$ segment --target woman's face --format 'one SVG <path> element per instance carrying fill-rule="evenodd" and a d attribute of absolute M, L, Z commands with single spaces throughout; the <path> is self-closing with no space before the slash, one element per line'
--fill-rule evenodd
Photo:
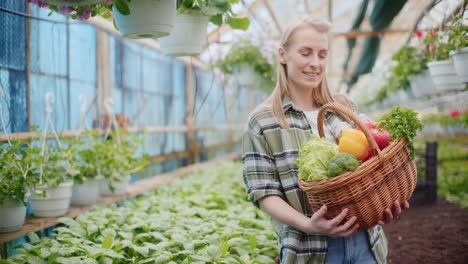
<path fill-rule="evenodd" d="M 310 89 L 318 87 L 322 80 L 325 73 L 328 49 L 328 34 L 320 33 L 310 26 L 303 26 L 299 28 L 292 34 L 289 45 L 286 49 L 280 48 L 279 53 L 280 62 L 287 65 L 287 74 L 289 82 L 292 84 L 293 88 Z"/>

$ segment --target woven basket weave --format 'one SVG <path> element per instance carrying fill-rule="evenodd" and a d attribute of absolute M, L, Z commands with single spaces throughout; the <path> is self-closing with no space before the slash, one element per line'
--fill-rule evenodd
<path fill-rule="evenodd" d="M 411 196 L 416 186 L 416 169 L 415 162 L 410 159 L 410 153 L 405 141 L 401 140 L 393 142 L 380 152 L 377 144 L 367 128 L 351 110 L 338 103 L 330 103 L 323 106 L 319 112 L 318 119 L 318 128 L 320 137 L 324 137 L 323 121 L 326 111 L 330 110 L 355 122 L 365 134 L 372 149 L 372 158 L 362 164 L 354 171 L 345 173 L 330 179 L 318 181 L 299 181 L 300 188 L 307 193 L 308 199 L 313 211 L 317 211 L 321 206 L 326 205 L 328 209 L 325 218 L 330 219 L 335 217 L 345 208 L 349 209 L 346 219 L 356 216 L 360 231 L 367 230 L 376 225 L 378 221 L 384 219 L 384 209 L 393 207 L 393 202 L 397 200 L 401 203 L 408 200 Z"/>

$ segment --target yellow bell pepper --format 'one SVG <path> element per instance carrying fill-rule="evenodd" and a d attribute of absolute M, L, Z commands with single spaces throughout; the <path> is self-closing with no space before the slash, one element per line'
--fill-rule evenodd
<path fill-rule="evenodd" d="M 348 129 L 343 131 L 339 142 L 338 149 L 339 152 L 345 152 L 354 155 L 358 160 L 363 161 L 366 159 L 369 154 L 368 150 L 369 148 L 369 144 L 366 137 L 363 132 L 356 129 Z"/>

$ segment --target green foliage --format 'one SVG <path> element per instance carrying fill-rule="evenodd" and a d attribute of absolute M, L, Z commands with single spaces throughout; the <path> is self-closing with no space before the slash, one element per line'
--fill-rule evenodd
<path fill-rule="evenodd" d="M 181 13 L 189 12 L 193 11 L 200 12 L 204 15 L 210 17 L 210 22 L 218 26 L 220 26 L 225 23 L 229 24 L 231 28 L 236 29 L 247 30 L 250 24 L 250 20 L 246 17 L 242 18 L 236 18 L 236 14 L 232 10 L 232 5 L 238 3 L 240 0 L 177 0 L 177 11 Z"/>
<path fill-rule="evenodd" d="M 389 95 L 401 89 L 405 89 L 409 87 L 410 83 L 409 78 L 412 76 L 422 72 L 427 69 L 427 58 L 422 51 L 418 50 L 418 48 L 410 46 L 404 46 L 398 51 L 393 55 L 392 60 L 396 62 L 395 66 L 391 67 L 389 76 L 385 80 L 385 85 L 383 89 L 378 93 L 375 100 L 377 101 L 381 101 Z"/>
<path fill-rule="evenodd" d="M 347 153 L 339 153 L 336 155 L 328 161 L 328 177 L 332 178 L 333 177 L 337 176 L 349 171 L 354 171 L 355 169 L 361 165 L 361 164 L 354 155 Z"/>
<path fill-rule="evenodd" d="M 106 19 L 110 18 L 112 15 L 112 5 L 115 4 L 118 10 L 123 14 L 130 14 L 125 10 L 128 10 L 127 0 L 114 0 L 109 2 L 105 2 L 104 0 L 96 4 L 92 4 L 87 6 L 67 5 L 65 6 L 60 6 L 48 4 L 46 6 L 38 5 L 41 7 L 45 7 L 53 11 L 49 15 L 55 12 L 68 16 L 73 19 L 85 20 L 95 16 L 100 16 Z M 40 4 L 45 1 L 39 1 Z"/>
<path fill-rule="evenodd" d="M 87 132 L 90 136 L 85 140 L 74 141 L 79 147 L 75 158 L 75 162 L 79 172 L 74 178 L 74 181 L 79 184 L 84 182 L 85 179 L 92 179 L 101 176 L 105 178 L 120 181 L 120 179 L 133 173 L 144 169 L 149 163 L 149 156 L 145 154 L 138 158 L 135 154 L 138 147 L 141 143 L 136 136 L 119 130 L 120 144 L 118 143 L 116 132 L 111 133 L 108 139 L 104 140 L 99 137 L 91 136 L 96 132 Z"/>
<path fill-rule="evenodd" d="M 468 177 L 466 177 L 468 174 L 468 160 L 467 159 L 463 160 L 446 161 L 441 163 L 438 167 L 438 193 L 443 196 L 447 198 L 448 200 L 458 204 L 464 208 L 468 208 Z"/>
<path fill-rule="evenodd" d="M 255 45 L 244 38 L 233 45 L 224 59 L 219 60 L 214 64 L 227 74 L 232 74 L 236 72 L 242 64 L 247 64 L 253 66 L 255 72 L 259 74 L 263 83 L 260 84 L 260 88 L 270 92 L 275 86 L 276 59 L 276 53 L 265 48 L 263 54 L 261 45 Z"/>
<path fill-rule="evenodd" d="M 12 144 L 10 147 L 7 143 L 3 143 L 0 147 L 0 166 L 1 170 L 0 181 L 0 204 L 9 199 L 19 202 L 25 205 L 26 203 L 26 194 L 32 192 L 37 183 L 39 170 L 37 166 L 37 157 L 40 150 L 39 148 L 35 148 L 30 146 L 29 142 L 21 140 L 12 140 Z"/>
<path fill-rule="evenodd" d="M 452 49 L 453 50 L 457 50 L 466 47 L 468 47 L 468 27 L 463 25 L 462 22 L 463 15 L 460 15 L 455 18 L 447 29 L 449 40 L 448 39 L 449 44 Z"/>
<path fill-rule="evenodd" d="M 438 33 L 436 31 L 432 31 L 427 33 L 424 39 L 424 43 L 426 46 L 426 55 L 429 61 L 443 61 L 449 59 L 449 53 L 452 49 L 448 41 L 448 37 L 446 33 L 442 32 Z"/>
<path fill-rule="evenodd" d="M 75 149 L 71 146 L 66 148 L 62 148 L 55 144 L 48 144 L 43 154 L 40 151 L 34 155 L 36 155 L 35 160 L 35 167 L 39 169 L 39 174 L 42 170 L 42 175 L 38 181 L 38 185 L 45 185 L 52 188 L 56 187 L 62 183 L 68 181 L 72 180 L 72 178 L 80 172 L 77 169 L 72 167 L 75 154 Z"/>
<path fill-rule="evenodd" d="M 255 207 L 248 201 L 242 180 L 241 163 L 227 162 L 192 174 L 192 175 L 127 202 L 125 207 L 104 207 L 80 216 L 76 219 L 64 218 L 58 220 L 66 226 L 56 227 L 54 238 L 33 239 L 30 243 L 25 243 L 20 253 L 7 259 L 6 263 L 31 263 L 35 260 L 52 264 L 61 263 L 181 263 L 207 264 L 224 263 L 273 263 L 273 258 L 279 255 L 276 235 L 270 225 L 268 216 Z"/>
<path fill-rule="evenodd" d="M 379 121 L 385 121 L 384 129 L 388 131 L 391 134 L 392 140 L 397 140 L 404 139 L 407 144 L 411 154 L 411 158 L 414 159 L 414 147 L 413 140 L 417 134 L 417 131 L 422 129 L 423 125 L 417 117 L 417 112 L 411 109 L 399 105 L 394 108 L 380 117 Z"/>
<path fill-rule="evenodd" d="M 448 126 L 459 125 L 468 128 L 468 112 L 464 112 L 459 114 L 455 116 L 453 116 L 449 114 L 437 113 L 425 114 L 422 119 L 423 123 L 428 124 L 435 124 L 433 123 L 439 124 L 443 126 Z"/>
<path fill-rule="evenodd" d="M 459 49 L 464 47 L 468 47 L 468 28 L 462 24 L 462 20 L 463 14 L 459 14 L 450 24 L 444 26 L 443 30 L 438 32 L 432 31 L 427 33 L 424 39 L 426 54 L 429 60 L 434 60 L 439 61 L 448 60 L 450 57 L 450 51 Z"/>

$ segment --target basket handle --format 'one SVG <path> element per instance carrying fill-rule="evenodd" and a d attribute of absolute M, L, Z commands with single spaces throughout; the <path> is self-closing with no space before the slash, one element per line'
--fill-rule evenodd
<path fill-rule="evenodd" d="M 368 129 L 364 124 L 350 109 L 343 105 L 338 103 L 332 102 L 333 103 L 328 103 L 322 106 L 318 114 L 318 118 L 317 123 L 319 135 L 322 139 L 324 136 L 324 128 L 323 124 L 325 116 L 326 110 L 331 110 L 337 114 L 343 116 L 346 122 L 350 123 L 350 120 L 354 121 L 361 129 L 367 139 L 369 143 L 371 148 L 371 156 L 378 156 L 379 158 L 380 165 L 384 166 L 384 159 L 378 146 L 375 140 Z"/>

